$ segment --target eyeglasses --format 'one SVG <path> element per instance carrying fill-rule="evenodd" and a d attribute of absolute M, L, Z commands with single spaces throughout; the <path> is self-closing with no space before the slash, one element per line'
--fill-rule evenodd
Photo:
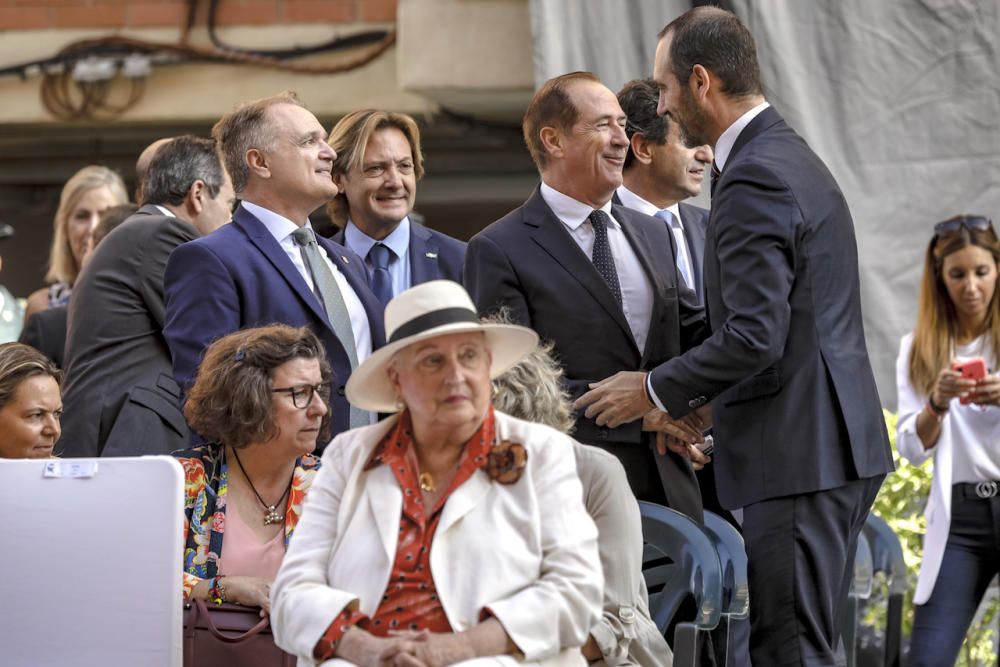
<path fill-rule="evenodd" d="M 280 393 L 286 393 L 290 395 L 294 406 L 299 409 L 306 409 L 312 402 L 314 394 L 318 392 L 321 399 L 325 402 L 329 398 L 331 386 L 330 382 L 322 382 L 315 385 L 302 385 L 293 387 L 277 388 L 273 388 L 271 392 Z"/>
<path fill-rule="evenodd" d="M 949 234 L 957 232 L 963 227 L 969 231 L 984 231 L 992 229 L 992 220 L 983 216 L 960 216 L 938 223 L 934 227 L 934 232 L 936 236 Z"/>

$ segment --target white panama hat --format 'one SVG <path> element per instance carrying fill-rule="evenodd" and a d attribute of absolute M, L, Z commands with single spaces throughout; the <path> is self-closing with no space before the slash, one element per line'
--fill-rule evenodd
<path fill-rule="evenodd" d="M 402 349 L 416 342 L 443 335 L 466 332 L 483 332 L 492 357 L 490 377 L 494 378 L 516 364 L 535 349 L 538 343 L 538 335 L 532 330 L 522 326 L 507 324 L 482 324 L 470 296 L 460 284 L 447 280 L 435 280 L 412 287 L 391 300 L 385 310 L 385 324 L 387 344 L 376 351 L 354 370 L 346 385 L 346 397 L 351 404 L 361 409 L 385 413 L 394 413 L 400 410 L 395 392 L 388 378 L 386 369 L 394 355 Z"/>

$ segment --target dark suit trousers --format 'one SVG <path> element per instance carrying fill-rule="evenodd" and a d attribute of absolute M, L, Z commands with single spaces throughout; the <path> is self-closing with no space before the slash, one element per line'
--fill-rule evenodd
<path fill-rule="evenodd" d="M 827 490 L 760 501 L 744 507 L 743 533 L 749 559 L 750 626 L 750 655 L 755 667 L 803 666 L 832 666 L 837 664 L 835 658 L 841 613 L 852 578 L 858 537 L 883 479 L 884 475 L 855 481 Z"/>

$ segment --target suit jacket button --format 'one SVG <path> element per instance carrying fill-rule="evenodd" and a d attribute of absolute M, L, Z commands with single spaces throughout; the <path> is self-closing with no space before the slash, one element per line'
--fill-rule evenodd
<path fill-rule="evenodd" d="M 345 386 L 339 386 L 337 389 L 337 394 L 340 396 L 345 396 Z"/>
<path fill-rule="evenodd" d="M 689 400 L 688 405 L 690 408 L 694 408 L 698 407 L 698 404 L 696 399 L 691 399 L 693 400 Z"/>
<path fill-rule="evenodd" d="M 599 432 L 598 433 L 598 437 L 603 440 L 606 440 L 608 437 L 608 430 L 605 428 L 601 428 Z"/>

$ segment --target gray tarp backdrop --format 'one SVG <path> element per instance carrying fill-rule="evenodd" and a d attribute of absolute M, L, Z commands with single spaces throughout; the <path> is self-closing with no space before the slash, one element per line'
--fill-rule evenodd
<path fill-rule="evenodd" d="M 995 0 L 732 0 L 721 4 L 743 18 L 757 40 L 766 98 L 808 142 L 834 173 L 851 207 L 858 237 L 866 335 L 884 406 L 895 410 L 894 364 L 900 337 L 912 328 L 923 255 L 934 223 L 957 213 L 983 213 L 1000 221 L 1000 2 Z M 557 74 L 580 69 L 594 71 L 614 91 L 630 79 L 650 76 L 658 30 L 693 4 L 676 0 L 531 0 L 536 85 Z M 705 193 L 694 203 L 709 206 Z"/>

